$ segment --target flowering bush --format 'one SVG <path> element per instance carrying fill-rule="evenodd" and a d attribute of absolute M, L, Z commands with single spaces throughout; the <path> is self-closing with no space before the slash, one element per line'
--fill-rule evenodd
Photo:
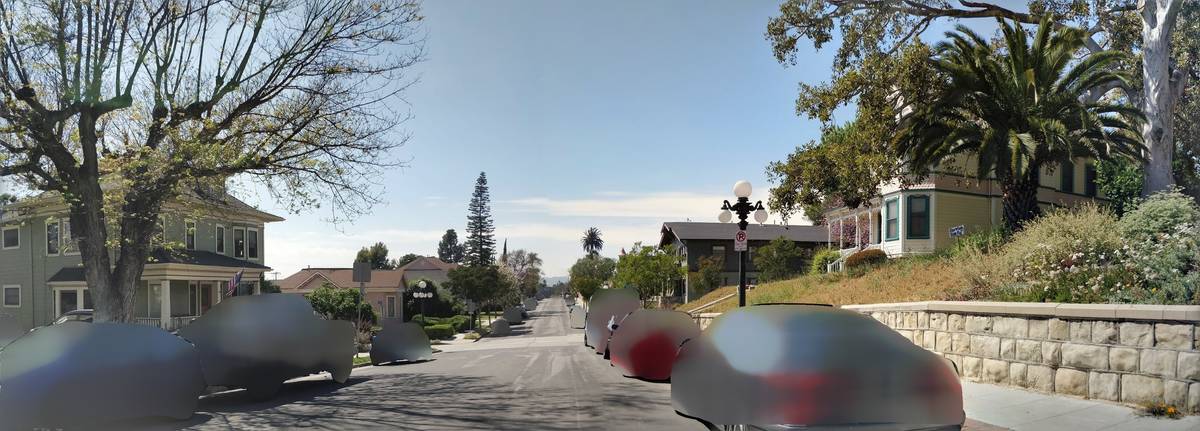
<path fill-rule="evenodd" d="M 1120 234 L 1113 227 L 1118 221 L 1113 215 L 1097 206 L 1091 204 L 1069 209 L 1058 209 L 1027 224 L 1023 230 L 1013 235 L 1011 242 L 1003 248 L 998 259 L 1011 277 L 1000 293 L 1010 299 L 1062 302 L 1106 302 L 1114 289 L 1134 283 L 1134 279 L 1124 266 L 1124 242 Z"/>
<path fill-rule="evenodd" d="M 1122 218 L 1118 226 L 1127 242 L 1123 249 L 1125 269 L 1137 277 L 1137 283 L 1122 287 L 1114 293 L 1113 300 L 1121 302 L 1173 304 L 1196 303 L 1196 285 L 1200 279 L 1200 209 L 1192 199 L 1176 191 L 1159 192 L 1145 200 Z"/>

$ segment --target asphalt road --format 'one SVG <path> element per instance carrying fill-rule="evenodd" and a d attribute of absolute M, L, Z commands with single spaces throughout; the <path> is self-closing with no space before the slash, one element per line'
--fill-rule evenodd
<path fill-rule="evenodd" d="M 582 331 L 570 328 L 565 303 L 559 298 L 544 300 L 525 323 L 514 327 L 514 336 L 483 339 L 471 344 L 442 346 L 431 362 L 357 368 L 345 385 L 336 384 L 323 374 L 287 383 L 277 396 L 266 402 L 253 402 L 240 390 L 203 397 L 197 412 L 189 421 L 144 423 L 137 428 L 205 430 L 299 428 L 338 430 L 371 429 L 431 430 L 444 429 L 555 430 L 604 429 L 704 430 L 697 422 L 676 415 L 671 405 L 669 385 L 625 378 L 605 360 L 582 345 Z"/>

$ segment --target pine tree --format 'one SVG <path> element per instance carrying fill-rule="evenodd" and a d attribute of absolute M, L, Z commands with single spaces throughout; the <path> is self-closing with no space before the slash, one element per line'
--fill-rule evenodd
<path fill-rule="evenodd" d="M 443 261 L 449 263 L 461 263 L 464 255 L 463 245 L 459 243 L 457 234 L 454 229 L 448 229 L 444 234 L 438 246 L 438 258 Z"/>
<path fill-rule="evenodd" d="M 467 238 L 465 244 L 465 249 L 464 263 L 470 266 L 486 266 L 494 264 L 495 250 L 494 227 L 490 212 L 490 197 L 485 173 L 481 172 L 477 180 L 473 194 L 468 209 Z"/>

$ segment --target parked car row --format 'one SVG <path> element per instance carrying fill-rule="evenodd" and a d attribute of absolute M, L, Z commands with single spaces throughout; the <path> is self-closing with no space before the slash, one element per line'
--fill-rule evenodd
<path fill-rule="evenodd" d="M 353 323 L 317 318 L 308 302 L 297 295 L 256 295 L 227 298 L 174 335 L 155 327 L 114 323 L 90 323 L 90 313 L 67 314 L 49 326 L 28 332 L 0 348 L 0 428 L 94 427 L 100 423 L 146 417 L 188 418 L 195 411 L 199 397 L 209 385 L 244 389 L 255 398 L 271 397 L 287 379 L 328 371 L 335 382 L 344 383 L 349 377 L 355 352 Z"/>
<path fill-rule="evenodd" d="M 673 406 L 678 414 L 697 420 L 710 429 L 828 429 L 959 430 L 965 420 L 961 387 L 953 364 L 913 343 L 866 315 L 823 305 L 801 304 L 765 304 L 739 308 L 722 314 L 702 331 L 690 315 L 681 312 L 642 309 L 636 292 L 629 289 L 606 289 L 593 296 L 584 320 L 585 343 L 628 377 L 671 384 Z"/>

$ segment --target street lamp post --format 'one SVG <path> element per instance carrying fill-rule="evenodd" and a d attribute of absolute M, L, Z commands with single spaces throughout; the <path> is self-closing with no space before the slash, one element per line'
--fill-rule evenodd
<path fill-rule="evenodd" d="M 731 221 L 733 213 L 737 213 L 739 231 L 735 239 L 735 249 L 739 254 L 739 285 L 738 289 L 739 307 L 744 307 L 746 303 L 746 293 L 747 285 L 746 278 L 748 238 L 745 232 L 748 225 L 747 218 L 753 212 L 754 220 L 761 225 L 767 218 L 767 213 L 759 200 L 752 205 L 749 200 L 752 190 L 751 184 L 743 179 L 735 183 L 733 191 L 737 199 L 735 204 L 730 204 L 729 200 L 725 200 L 718 218 L 720 222 L 727 223 Z"/>

